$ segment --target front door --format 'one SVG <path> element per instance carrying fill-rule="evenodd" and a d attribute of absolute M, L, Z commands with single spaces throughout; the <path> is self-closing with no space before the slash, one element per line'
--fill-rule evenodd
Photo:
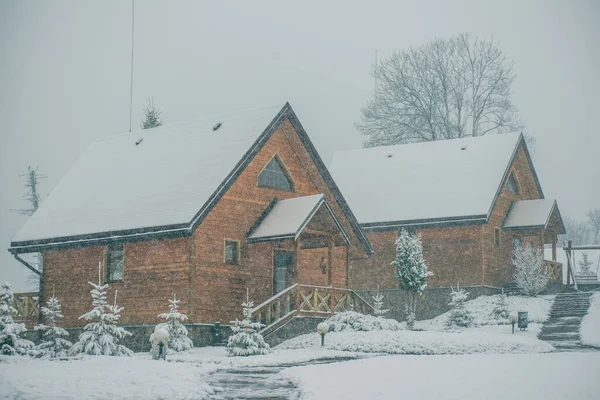
<path fill-rule="evenodd" d="M 274 250 L 273 263 L 274 261 L 274 294 L 281 292 L 294 283 L 294 254 L 292 251 L 278 250 Z"/>

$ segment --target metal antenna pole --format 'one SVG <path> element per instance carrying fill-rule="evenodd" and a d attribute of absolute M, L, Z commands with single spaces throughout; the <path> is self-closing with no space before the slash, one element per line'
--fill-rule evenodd
<path fill-rule="evenodd" d="M 131 48 L 131 60 L 130 83 L 130 103 L 129 128 L 129 132 L 131 132 L 132 126 L 132 107 L 133 97 L 132 99 L 133 93 L 133 83 L 134 61 L 134 37 L 135 15 L 135 0 L 132 0 L 132 25 Z"/>

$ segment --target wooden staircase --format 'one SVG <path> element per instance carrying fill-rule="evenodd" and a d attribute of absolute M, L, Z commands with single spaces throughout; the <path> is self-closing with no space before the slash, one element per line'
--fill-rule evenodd
<path fill-rule="evenodd" d="M 341 312 L 351 310 L 367 314 L 373 312 L 373 307 L 355 292 L 350 289 L 332 287 L 325 287 L 299 284 L 295 284 L 260 304 L 252 310 L 252 320 L 266 325 L 260 332 L 265 337 L 295 317 L 316 317 L 327 318 Z"/>

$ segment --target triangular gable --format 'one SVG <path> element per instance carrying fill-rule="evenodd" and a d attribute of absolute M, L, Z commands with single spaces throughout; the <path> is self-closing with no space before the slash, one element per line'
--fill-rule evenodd
<path fill-rule="evenodd" d="M 9 250 L 13 254 L 34 252 L 60 248 L 96 245 L 102 245 L 117 241 L 129 241 L 152 240 L 162 238 L 189 236 L 201 224 L 208 214 L 219 201 L 286 118 L 290 121 L 298 136 L 333 195 L 340 208 L 343 212 L 367 254 L 373 253 L 370 244 L 332 178 L 290 105 L 286 103 L 249 148 L 225 178 L 208 198 L 189 223 L 185 224 L 143 227 L 121 231 L 108 231 L 83 235 L 68 236 L 37 240 L 13 241 Z"/>
<path fill-rule="evenodd" d="M 247 243 L 253 243 L 267 241 L 287 239 L 292 239 L 296 240 L 321 209 L 328 214 L 329 218 L 335 225 L 336 229 L 344 238 L 345 244 L 350 244 L 349 238 L 335 215 L 326 199 L 321 193 L 317 195 L 298 197 L 279 201 L 276 199 L 270 204 L 247 234 Z"/>

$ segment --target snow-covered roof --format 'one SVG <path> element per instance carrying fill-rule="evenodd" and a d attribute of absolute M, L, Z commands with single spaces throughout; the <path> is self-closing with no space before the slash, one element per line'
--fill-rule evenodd
<path fill-rule="evenodd" d="M 266 210 L 266 214 L 251 231 L 247 238 L 249 242 L 254 242 L 268 240 L 274 240 L 288 238 L 297 238 L 319 209 L 323 206 L 327 208 L 342 233 L 346 235 L 323 195 L 318 193 L 317 195 L 306 196 L 282 200 L 274 202 L 271 208 Z"/>
<path fill-rule="evenodd" d="M 174 125 L 104 138 L 94 141 L 13 239 L 13 243 L 53 238 L 75 237 L 105 232 L 119 232 L 148 227 L 167 227 L 188 226 L 202 207 L 249 150 L 260 135 L 269 127 L 280 108 L 265 107 L 239 113 L 223 115 L 198 121 L 192 124 Z M 144 139 L 136 146 L 138 138 Z M 217 122 L 222 124 L 215 130 Z"/>
<path fill-rule="evenodd" d="M 505 175 L 522 139 L 522 134 L 511 133 L 429 142 L 336 152 L 330 168 L 331 175 L 363 228 L 376 228 L 380 226 L 423 224 L 445 221 L 467 221 L 487 218 Z"/>
<path fill-rule="evenodd" d="M 553 199 L 539 199 L 535 200 L 522 200 L 513 202 L 502 227 L 505 229 L 512 229 L 537 228 L 541 227 L 546 228 L 552 214 L 556 207 L 556 201 Z"/>

